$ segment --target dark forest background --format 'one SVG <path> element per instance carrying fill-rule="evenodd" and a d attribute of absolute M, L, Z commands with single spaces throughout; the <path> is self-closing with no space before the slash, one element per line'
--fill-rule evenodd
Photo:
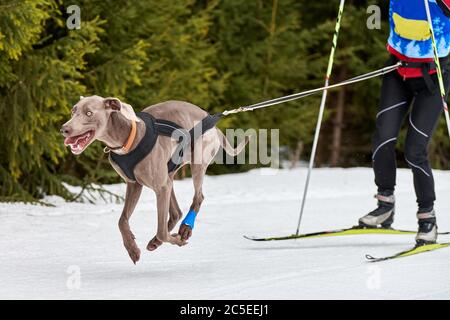
<path fill-rule="evenodd" d="M 134 106 L 137 111 L 152 104 L 170 99 L 186 100 L 212 112 L 216 112 L 316 87 L 322 86 L 332 39 L 339 1 L 281 0 L 106 0 L 76 1 L 42 0 L 0 0 L 0 201 L 35 201 L 47 194 L 56 194 L 73 201 L 76 197 L 66 189 L 65 183 L 80 185 L 89 190 L 103 183 L 119 182 L 118 177 L 110 167 L 98 141 L 77 158 L 64 147 L 59 126 L 68 119 L 72 105 L 83 95 L 116 96 Z M 371 166 L 371 141 L 381 79 L 374 79 L 330 92 L 317 158 L 317 166 Z M 349 0 L 346 4 L 331 83 L 381 68 L 387 59 L 385 45 L 388 34 L 387 14 L 388 1 Z M 309 156 L 321 94 L 268 109 L 228 117 L 218 125 L 222 128 L 279 128 L 281 143 L 286 151 L 285 157 L 293 163 L 300 159 L 307 160 Z M 448 169 L 450 148 L 445 125 L 441 123 L 430 147 L 434 168 Z M 383 9 L 381 30 L 370 30 L 366 27 L 367 7 L 376 3 Z M 69 30 L 66 26 L 66 7 L 76 3 L 81 9 L 81 29 Z M 232 166 L 212 165 L 209 174 L 216 174 L 248 170 L 250 165 Z M 399 164 L 402 165 L 402 138 L 398 145 Z"/>

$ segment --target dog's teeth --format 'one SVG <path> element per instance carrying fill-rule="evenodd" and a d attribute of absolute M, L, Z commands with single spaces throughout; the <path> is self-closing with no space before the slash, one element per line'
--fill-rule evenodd
<path fill-rule="evenodd" d="M 93 136 L 93 132 L 90 131 L 80 136 L 73 142 L 66 145 L 71 147 L 72 152 L 79 154 L 85 147 L 92 137 Z"/>

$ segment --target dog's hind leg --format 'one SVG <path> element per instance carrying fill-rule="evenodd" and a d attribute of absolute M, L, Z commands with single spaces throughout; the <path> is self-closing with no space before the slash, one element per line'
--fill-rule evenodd
<path fill-rule="evenodd" d="M 169 215 L 168 228 L 169 232 L 173 230 L 173 229 L 181 218 L 182 218 L 182 212 L 177 201 L 176 197 L 173 186 L 172 188 L 169 209 Z"/>
<path fill-rule="evenodd" d="M 202 164 L 191 164 L 191 171 L 194 187 L 194 195 L 192 203 L 190 207 L 190 210 L 186 218 L 180 226 L 178 232 L 182 240 L 186 240 L 191 237 L 192 233 L 193 224 L 186 222 L 186 219 L 189 219 L 188 215 L 196 215 L 199 211 L 202 203 L 204 199 L 204 196 L 202 190 L 203 178 L 206 172 L 207 167 Z"/>
<path fill-rule="evenodd" d="M 130 229 L 129 220 L 135 208 L 141 194 L 142 189 L 142 185 L 135 183 L 127 183 L 125 202 L 123 210 L 118 224 L 123 240 L 124 245 L 130 257 L 135 264 L 139 260 L 140 256 L 140 250 L 137 245 L 133 234 Z"/>
<path fill-rule="evenodd" d="M 179 228 L 179 234 L 184 242 L 191 237 L 195 218 L 199 211 L 204 198 L 202 190 L 203 180 L 204 176 L 209 165 L 216 155 L 221 145 L 218 130 L 210 130 L 203 135 L 201 140 L 196 142 L 193 154 L 191 156 L 191 171 L 194 187 L 194 195 L 190 210 L 186 217 L 183 221 Z"/>

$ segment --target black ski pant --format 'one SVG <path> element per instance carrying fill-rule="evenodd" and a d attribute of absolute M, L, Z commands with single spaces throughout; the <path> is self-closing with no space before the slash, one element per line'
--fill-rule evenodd
<path fill-rule="evenodd" d="M 435 199 L 435 192 L 434 181 L 428 157 L 428 146 L 431 138 L 443 109 L 437 76 L 436 74 L 431 76 L 433 83 L 432 92 L 428 89 L 423 78 L 410 78 L 405 80 L 395 71 L 383 76 L 380 103 L 376 117 L 376 128 L 373 138 L 373 151 L 372 156 L 375 181 L 379 193 L 388 194 L 394 192 L 396 181 L 396 157 L 395 148 L 402 123 L 406 118 L 409 126 L 407 131 L 404 151 L 405 159 L 413 173 L 414 186 L 419 209 L 432 209 Z M 448 93 L 450 81 L 450 74 L 447 63 L 443 68 L 444 84 Z"/>

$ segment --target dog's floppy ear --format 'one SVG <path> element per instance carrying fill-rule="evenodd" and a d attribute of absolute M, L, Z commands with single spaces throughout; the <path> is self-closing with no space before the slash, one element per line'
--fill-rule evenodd
<path fill-rule="evenodd" d="M 114 111 L 119 111 L 125 118 L 138 122 L 140 121 L 138 117 L 136 115 L 131 105 L 124 103 L 122 103 L 119 99 L 115 98 L 105 98 L 104 101 L 105 108 L 110 109 Z"/>
<path fill-rule="evenodd" d="M 116 98 L 105 98 L 104 100 L 104 104 L 106 109 L 110 109 L 116 111 L 120 111 L 122 108 L 122 104 L 120 100 Z"/>

